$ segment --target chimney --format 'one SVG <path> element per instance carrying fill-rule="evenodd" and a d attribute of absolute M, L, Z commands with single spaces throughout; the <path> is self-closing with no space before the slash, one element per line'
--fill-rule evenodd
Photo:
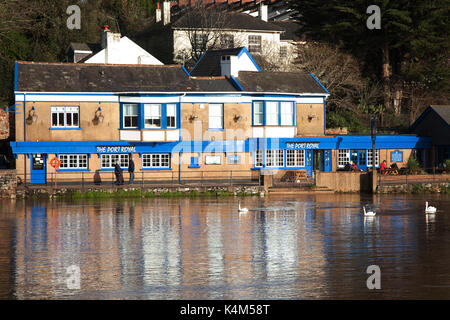
<path fill-rule="evenodd" d="M 110 32 L 109 27 L 108 25 L 104 25 L 104 30 L 101 37 L 101 46 L 103 49 L 107 47 L 107 34 Z"/>
<path fill-rule="evenodd" d="M 267 5 L 266 5 L 262 2 L 261 1 L 259 8 L 259 15 L 260 19 L 267 22 L 268 20 L 268 9 Z"/>
<path fill-rule="evenodd" d="M 170 23 L 170 1 L 164 1 L 163 4 L 162 17 L 163 21 L 163 25 L 166 25 Z"/>
<path fill-rule="evenodd" d="M 238 58 L 237 56 L 223 55 L 225 56 L 221 56 L 221 61 L 220 66 L 221 64 L 221 75 L 224 76 L 228 77 L 232 76 L 234 77 L 238 77 L 239 71 L 238 62 Z"/>
<path fill-rule="evenodd" d="M 160 4 L 158 1 L 156 11 L 155 22 L 157 23 L 161 21 L 161 13 Z"/>

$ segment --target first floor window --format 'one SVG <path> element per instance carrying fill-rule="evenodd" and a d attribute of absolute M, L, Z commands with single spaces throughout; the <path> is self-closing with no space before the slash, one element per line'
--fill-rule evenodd
<path fill-rule="evenodd" d="M 87 169 L 88 167 L 88 155 L 86 154 L 60 154 L 59 158 L 61 162 L 60 168 L 67 169 Z"/>
<path fill-rule="evenodd" d="M 367 167 L 372 167 L 373 160 L 372 153 L 373 155 L 372 149 L 368 149 L 367 152 Z M 376 149 L 375 156 L 375 166 L 379 166 L 379 151 L 380 150 Z"/>
<path fill-rule="evenodd" d="M 254 102 L 253 107 L 253 124 L 256 125 L 263 125 L 263 102 L 261 101 L 259 102 Z"/>
<path fill-rule="evenodd" d="M 248 51 L 251 53 L 261 53 L 261 36 L 257 36 L 251 35 L 248 38 Z"/>
<path fill-rule="evenodd" d="M 284 150 L 280 149 L 275 149 L 273 150 L 266 150 L 266 167 L 283 167 L 284 165 Z"/>
<path fill-rule="evenodd" d="M 286 166 L 289 167 L 304 167 L 305 165 L 305 150 L 286 150 Z"/>
<path fill-rule="evenodd" d="M 170 168 L 170 154 L 168 153 L 166 154 L 142 154 L 142 168 Z"/>
<path fill-rule="evenodd" d="M 114 168 L 115 162 L 119 161 L 118 162 L 120 167 L 123 168 L 128 168 L 129 162 L 129 155 L 127 154 L 102 154 L 101 157 L 101 168 L 107 169 L 111 169 Z"/>
<path fill-rule="evenodd" d="M 206 34 L 199 33 L 195 33 L 192 40 L 193 40 L 192 47 L 193 47 L 193 51 L 198 53 L 203 51 L 206 49 L 208 38 Z"/>
<path fill-rule="evenodd" d="M 161 126 L 161 105 L 159 104 L 145 104 L 144 107 L 144 114 L 145 114 L 144 118 L 145 128 L 160 128 Z"/>
<path fill-rule="evenodd" d="M 234 36 L 231 34 L 222 34 L 220 37 L 220 39 L 221 47 L 225 49 L 226 48 L 234 48 Z"/>
<path fill-rule="evenodd" d="M 345 166 L 346 164 L 350 162 L 350 150 L 348 149 L 339 149 L 338 156 L 338 166 L 341 167 Z"/>
<path fill-rule="evenodd" d="M 279 115 L 278 102 L 274 102 L 270 101 L 271 102 L 266 102 L 266 124 L 269 125 L 278 125 L 279 119 L 278 120 Z"/>
<path fill-rule="evenodd" d="M 283 59 L 287 58 L 287 46 L 280 46 L 280 58 Z"/>
<path fill-rule="evenodd" d="M 176 128 L 176 104 L 167 104 L 166 110 L 167 116 L 167 128 Z"/>
<path fill-rule="evenodd" d="M 254 154 L 255 166 L 256 167 L 262 167 L 263 165 L 263 150 L 256 150 Z"/>
<path fill-rule="evenodd" d="M 124 104 L 123 107 L 123 128 L 137 128 L 138 126 L 138 105 L 136 104 Z"/>
<path fill-rule="evenodd" d="M 58 127 L 65 128 L 75 128 L 79 127 L 79 106 L 59 106 L 57 107 L 51 107 L 51 126 L 58 128 Z"/>
<path fill-rule="evenodd" d="M 293 126 L 293 103 L 291 102 L 280 102 L 281 121 L 281 125 Z"/>
<path fill-rule="evenodd" d="M 209 104 L 209 128 L 212 129 L 223 129 L 223 104 Z"/>

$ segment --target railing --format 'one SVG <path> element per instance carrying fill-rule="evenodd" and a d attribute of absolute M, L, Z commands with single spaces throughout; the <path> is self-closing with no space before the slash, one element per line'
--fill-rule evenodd
<path fill-rule="evenodd" d="M 166 186 L 175 185 L 194 185 L 199 186 L 222 185 L 259 185 L 260 181 L 258 172 L 254 172 L 247 170 L 215 171 L 195 171 L 179 172 L 175 171 L 141 171 L 135 172 L 134 180 L 132 185 L 136 187 L 141 186 L 155 186 L 162 185 Z M 93 172 L 81 171 L 60 171 L 55 174 L 55 172 L 47 172 L 46 177 L 39 181 L 28 173 L 26 177 L 26 185 L 45 185 L 58 188 L 65 187 L 77 187 L 114 186 L 116 183 L 116 177 L 113 171 L 97 171 Z M 123 185 L 128 185 L 130 176 L 127 171 L 122 171 Z M 24 175 L 18 174 L 18 180 L 19 184 L 25 184 Z"/>
<path fill-rule="evenodd" d="M 378 186 L 388 185 L 403 184 L 433 183 L 450 182 L 450 172 L 429 168 L 424 170 L 420 173 L 416 173 L 412 174 L 406 169 L 401 169 L 396 172 L 388 172 L 384 174 L 378 173 Z"/>

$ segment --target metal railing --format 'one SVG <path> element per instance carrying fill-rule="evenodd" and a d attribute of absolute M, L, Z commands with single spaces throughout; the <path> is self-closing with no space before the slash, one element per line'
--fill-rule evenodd
<path fill-rule="evenodd" d="M 450 172 L 439 170 L 432 168 L 428 168 L 426 169 L 422 169 L 418 172 L 411 173 L 408 169 L 401 169 L 393 173 L 389 172 L 384 174 L 378 172 L 378 186 L 388 185 L 403 184 L 435 183 L 450 182 Z"/>
<path fill-rule="evenodd" d="M 215 185 L 259 185 L 260 181 L 259 175 L 248 170 L 208 171 L 203 170 L 197 171 L 150 171 L 139 171 L 135 172 L 134 180 L 132 186 L 137 187 L 186 185 L 206 186 Z M 28 173 L 26 177 L 26 184 L 24 175 L 18 175 L 18 180 L 19 184 L 31 186 L 36 185 L 44 185 L 57 188 L 72 187 L 82 188 L 87 187 L 95 187 L 116 186 L 117 180 L 114 171 L 97 171 L 93 172 L 85 171 L 58 171 L 57 173 L 53 172 L 49 172 L 44 176 L 39 177 L 33 176 Z M 126 171 L 122 172 L 123 182 L 119 185 L 129 185 L 130 174 Z"/>

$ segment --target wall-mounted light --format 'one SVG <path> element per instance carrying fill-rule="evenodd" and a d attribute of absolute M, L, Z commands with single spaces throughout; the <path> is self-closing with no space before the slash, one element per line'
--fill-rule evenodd
<path fill-rule="evenodd" d="M 193 114 L 192 113 L 189 117 L 189 119 L 191 122 L 197 119 L 199 117 L 197 115 Z"/>
<path fill-rule="evenodd" d="M 104 115 L 103 117 L 101 106 L 99 106 L 95 113 L 94 120 L 95 121 L 98 123 L 102 123 L 104 119 Z"/>
<path fill-rule="evenodd" d="M 28 114 L 28 118 L 26 119 L 28 124 L 35 123 L 37 120 L 38 116 L 36 115 L 35 106 L 33 105 Z"/>
<path fill-rule="evenodd" d="M 234 121 L 236 122 L 242 119 L 242 116 L 240 115 L 234 115 Z"/>
<path fill-rule="evenodd" d="M 311 114 L 313 115 L 308 115 L 308 121 L 310 122 L 317 117 L 315 116 L 317 115 Z"/>

